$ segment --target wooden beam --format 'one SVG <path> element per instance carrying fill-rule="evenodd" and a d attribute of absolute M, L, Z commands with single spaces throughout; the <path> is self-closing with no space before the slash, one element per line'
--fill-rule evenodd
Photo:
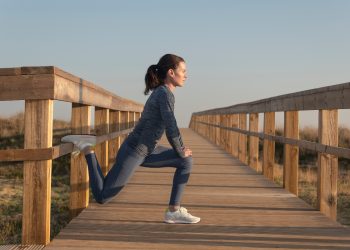
<path fill-rule="evenodd" d="M 259 138 L 254 136 L 249 136 L 249 165 L 254 169 L 257 171 L 260 171 L 259 166 Z M 249 114 L 249 131 L 252 132 L 258 132 L 259 118 L 259 114 L 257 113 L 253 113 Z"/>
<path fill-rule="evenodd" d="M 193 113 L 195 115 L 205 115 L 212 114 L 210 115 L 241 113 L 255 113 L 287 111 L 304 110 L 338 109 L 350 109 L 350 82 L 334 85 L 325 87 L 307 90 L 273 97 L 246 103 L 202 111 Z"/>
<path fill-rule="evenodd" d="M 318 204 L 318 209 L 332 219 L 336 221 L 337 213 L 337 187 L 338 165 L 338 157 L 328 154 L 320 153 L 318 155 Z M 334 146 L 338 146 L 338 110 L 319 110 L 319 139 L 322 144 L 330 145 Z"/>
<path fill-rule="evenodd" d="M 120 147 L 120 137 L 117 137 L 109 141 L 109 148 L 108 146 L 109 154 L 109 158 L 108 162 L 109 168 L 110 170 L 111 168 L 115 162 L 116 158 L 116 156 Z M 116 132 L 121 130 L 120 122 L 121 120 L 121 112 L 119 111 L 114 110 L 110 110 L 110 126 L 109 131 L 112 132 Z"/>
<path fill-rule="evenodd" d="M 22 244 L 42 244 L 47 245 L 50 241 L 50 219 L 51 197 L 51 186 L 52 160 L 44 160 L 42 161 L 25 161 L 23 171 L 23 207 L 22 230 Z M 25 132 L 24 149 L 44 148 L 51 147 L 52 143 L 53 117 L 53 100 L 27 100 L 25 103 Z"/>
<path fill-rule="evenodd" d="M 109 110 L 104 108 L 95 107 L 95 132 L 97 136 L 103 135 L 109 133 Z M 106 176 L 109 170 L 108 165 L 109 167 L 108 160 L 109 162 L 108 155 L 108 141 L 106 141 L 96 145 L 95 150 L 96 157 L 100 165 L 103 174 Z"/>
<path fill-rule="evenodd" d="M 235 132 L 231 132 L 230 135 L 231 153 L 234 157 L 238 158 L 239 137 L 239 133 Z M 239 115 L 237 114 L 234 114 L 230 115 L 230 127 L 234 128 L 238 128 L 239 126 Z"/>
<path fill-rule="evenodd" d="M 17 100 L 27 100 L 50 99 L 82 104 L 117 110 L 140 112 L 143 110 L 143 105 L 139 103 L 118 96 L 92 83 L 64 71 L 56 67 L 50 66 L 46 66 L 44 67 L 34 67 L 6 68 L 0 69 L 0 101 Z"/>
<path fill-rule="evenodd" d="M 82 153 L 78 155 L 71 155 L 70 183 L 70 197 L 69 206 L 71 219 L 75 217 L 84 209 L 88 206 L 89 202 L 89 180 L 88 169 L 85 157 Z M 91 107 L 85 105 L 73 103 L 72 105 L 71 118 L 71 124 L 72 134 L 90 134 L 91 122 Z"/>
<path fill-rule="evenodd" d="M 284 188 L 298 196 L 298 180 L 299 158 L 299 147 L 286 144 L 284 146 L 284 157 L 283 180 L 283 184 Z M 299 139 L 299 116 L 298 111 L 286 111 L 284 117 L 284 136 L 288 138 Z"/>
<path fill-rule="evenodd" d="M 238 155 L 239 160 L 244 163 L 247 164 L 247 136 L 244 134 L 240 133 L 239 136 Z M 239 114 L 239 128 L 243 130 L 247 130 L 247 114 L 243 113 L 245 114 Z"/>
<path fill-rule="evenodd" d="M 265 176 L 271 180 L 273 180 L 274 176 L 275 151 L 275 143 L 274 141 L 270 141 L 265 139 L 263 142 L 263 165 L 262 169 Z M 275 133 L 275 113 L 273 112 L 268 112 L 264 114 L 264 133 L 267 134 L 274 135 Z"/>

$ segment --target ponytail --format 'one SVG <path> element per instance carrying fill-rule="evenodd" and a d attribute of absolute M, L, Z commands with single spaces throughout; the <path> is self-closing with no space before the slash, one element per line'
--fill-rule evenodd
<path fill-rule="evenodd" d="M 166 79 L 167 73 L 169 69 L 173 69 L 175 70 L 180 62 L 184 62 L 184 59 L 178 56 L 171 54 L 167 54 L 163 56 L 159 60 L 158 64 L 151 65 L 148 69 L 145 76 L 145 83 L 146 87 L 144 93 L 146 95 L 151 91 L 159 86 L 164 84 L 164 80 Z"/>
<path fill-rule="evenodd" d="M 159 70 L 158 65 L 150 65 L 145 76 L 145 81 L 146 87 L 144 93 L 146 95 L 152 90 L 160 85 L 160 81 L 158 77 L 158 72 Z"/>

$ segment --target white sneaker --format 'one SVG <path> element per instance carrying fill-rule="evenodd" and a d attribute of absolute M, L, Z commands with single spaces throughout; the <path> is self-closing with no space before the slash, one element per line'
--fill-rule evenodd
<path fill-rule="evenodd" d="M 179 207 L 181 208 L 174 212 L 172 212 L 168 210 L 166 211 L 165 216 L 164 222 L 172 224 L 178 223 L 191 224 L 197 223 L 201 220 L 200 219 L 199 217 L 196 217 L 187 212 L 187 209 L 183 207 Z"/>
<path fill-rule="evenodd" d="M 96 136 L 90 135 L 68 135 L 61 138 L 61 142 L 69 142 L 74 144 L 74 148 L 72 154 L 74 155 L 79 154 L 79 151 L 83 151 L 86 147 L 92 147 L 96 145 Z"/>

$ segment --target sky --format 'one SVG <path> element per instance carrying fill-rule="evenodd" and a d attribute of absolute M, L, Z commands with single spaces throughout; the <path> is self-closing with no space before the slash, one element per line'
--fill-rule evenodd
<path fill-rule="evenodd" d="M 92 82 L 118 95 L 144 104 L 148 96 L 143 95 L 145 71 L 152 64 L 156 64 L 161 56 L 167 53 L 179 54 L 186 60 L 188 77 L 184 87 L 175 89 L 175 114 L 179 127 L 188 127 L 192 112 L 232 105 L 299 91 L 341 83 L 350 82 L 349 60 L 350 56 L 350 0 L 295 0 L 291 1 L 271 0 L 217 0 L 213 1 L 201 0 L 179 0 L 175 1 L 159 0 L 98 1 L 84 0 L 36 1 L 0 0 L 0 68 L 27 66 L 41 66 L 52 65 Z M 0 116 L 8 116 L 24 109 L 24 102 L 0 102 Z M 55 102 L 54 111 L 55 118 L 70 120 L 69 103 Z M 300 112 L 302 124 L 317 124 L 317 113 Z M 341 112 L 340 121 L 347 124 L 346 114 Z"/>

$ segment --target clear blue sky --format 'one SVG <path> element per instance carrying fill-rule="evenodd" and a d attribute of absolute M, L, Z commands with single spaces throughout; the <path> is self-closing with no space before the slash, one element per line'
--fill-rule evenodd
<path fill-rule="evenodd" d="M 186 58 L 188 71 L 188 80 L 185 87 L 175 91 L 176 102 L 175 107 L 179 126 L 187 127 L 192 112 L 246 102 L 282 94 L 350 81 L 349 59 L 350 55 L 350 1 L 346 0 L 299 0 L 287 1 L 273 0 L 209 1 L 189 0 L 167 1 L 163 0 L 95 1 L 79 0 L 37 1 L 0 0 L 0 23 L 1 31 L 0 48 L 1 54 L 0 67 L 34 66 L 53 65 L 97 84 L 121 96 L 144 103 L 147 97 L 143 95 L 145 71 L 150 64 L 155 64 L 164 53 L 174 53 Z M 0 111 L 2 115 L 8 115 L 24 108 L 22 103 L 6 103 L 0 103 Z M 69 119 L 68 104 L 55 104 L 55 117 Z"/>

